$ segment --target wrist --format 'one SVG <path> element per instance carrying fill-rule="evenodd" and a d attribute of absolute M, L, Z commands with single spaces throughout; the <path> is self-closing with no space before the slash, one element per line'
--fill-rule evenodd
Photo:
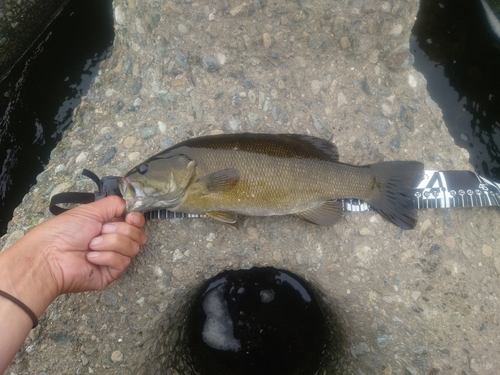
<path fill-rule="evenodd" d="M 40 317 L 53 300 L 57 297 L 58 293 L 57 284 L 50 269 L 49 260 L 43 256 L 50 253 L 29 242 L 29 238 L 23 238 L 17 243 L 0 254 L 0 289 L 21 301 L 33 311 L 37 317 Z"/>

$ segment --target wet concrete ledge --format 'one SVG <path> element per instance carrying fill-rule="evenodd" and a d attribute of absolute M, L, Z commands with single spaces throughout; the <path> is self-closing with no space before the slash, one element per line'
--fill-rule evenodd
<path fill-rule="evenodd" d="M 427 94 L 425 78 L 413 69 L 408 42 L 418 7 L 418 0 L 388 1 L 247 1 L 214 0 L 208 3 L 191 1 L 118 1 L 114 2 L 116 37 L 112 56 L 102 64 L 99 76 L 74 116 L 74 125 L 52 154 L 51 162 L 23 201 L 0 244 L 6 247 L 37 223 L 49 218 L 48 203 L 51 194 L 62 191 L 94 188 L 79 175 L 83 166 L 101 175 L 122 175 L 143 159 L 176 142 L 199 135 L 233 132 L 289 132 L 310 134 L 330 139 L 339 147 L 341 162 L 364 164 L 386 160 L 420 160 L 430 169 L 471 169 L 467 155 L 455 146 L 442 120 L 441 111 Z M 16 373 L 192 374 L 186 359 L 183 324 L 189 299 L 203 281 L 226 269 L 271 266 L 295 272 L 314 285 L 327 305 L 341 317 L 349 340 L 348 347 L 324 373 L 369 374 L 495 374 L 499 365 L 498 310 L 500 259 L 499 214 L 496 209 L 420 210 L 417 229 L 403 232 L 374 213 L 349 213 L 333 228 L 320 228 L 291 217 L 245 219 L 238 231 L 211 220 L 181 219 L 152 221 L 146 226 L 149 242 L 124 276 L 104 291 L 64 296 L 52 304 L 8 371 Z"/>

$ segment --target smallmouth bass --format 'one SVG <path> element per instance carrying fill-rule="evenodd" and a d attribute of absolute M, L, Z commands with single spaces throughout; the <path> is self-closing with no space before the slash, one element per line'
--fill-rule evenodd
<path fill-rule="evenodd" d="M 367 202 L 386 219 L 404 229 L 413 229 L 417 221 L 416 211 L 413 206 L 411 189 L 417 185 L 423 174 L 423 164 L 416 161 L 390 161 L 361 166 L 340 163 L 336 146 L 327 140 L 306 135 L 292 134 L 263 134 L 243 133 L 198 137 L 181 142 L 159 153 L 132 169 L 119 182 L 121 193 L 127 204 L 127 211 L 138 211 L 143 212 L 160 209 L 195 214 L 205 214 L 217 220 L 232 224 L 236 223 L 239 214 L 250 216 L 267 216 L 292 214 L 311 223 L 326 226 L 332 225 L 342 217 L 342 207 L 338 199 L 347 198 L 357 198 Z"/>

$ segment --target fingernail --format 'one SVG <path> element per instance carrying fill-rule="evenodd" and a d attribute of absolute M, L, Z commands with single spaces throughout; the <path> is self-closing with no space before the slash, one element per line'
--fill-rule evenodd
<path fill-rule="evenodd" d="M 103 240 L 102 236 L 99 236 L 94 238 L 90 241 L 89 246 L 89 247 L 97 245 L 101 244 Z"/>
<path fill-rule="evenodd" d="M 110 233 L 114 233 L 116 229 L 116 225 L 114 224 L 106 223 L 105 225 L 104 223 L 101 229 L 101 233 L 103 234 Z"/>
<path fill-rule="evenodd" d="M 100 252 L 94 251 L 95 252 L 91 252 L 87 253 L 87 258 L 90 259 L 95 259 L 99 257 L 100 256 Z"/>
<path fill-rule="evenodd" d="M 132 214 L 130 216 L 130 222 L 131 220 L 132 224 L 137 225 L 140 223 L 140 217 L 138 215 Z"/>

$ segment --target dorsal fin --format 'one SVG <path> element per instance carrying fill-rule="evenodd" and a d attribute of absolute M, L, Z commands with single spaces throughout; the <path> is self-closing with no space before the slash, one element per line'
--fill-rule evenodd
<path fill-rule="evenodd" d="M 324 139 L 312 136 L 300 134 L 271 134 L 249 133 L 241 133 L 239 134 L 224 134 L 200 137 L 191 139 L 181 142 L 162 152 L 152 157 L 151 159 L 163 157 L 179 149 L 177 152 L 182 153 L 182 147 L 195 148 L 218 149 L 231 149 L 264 154 L 275 157 L 292 158 L 290 157 L 309 158 L 330 161 L 339 161 L 339 155 L 336 145 Z"/>

